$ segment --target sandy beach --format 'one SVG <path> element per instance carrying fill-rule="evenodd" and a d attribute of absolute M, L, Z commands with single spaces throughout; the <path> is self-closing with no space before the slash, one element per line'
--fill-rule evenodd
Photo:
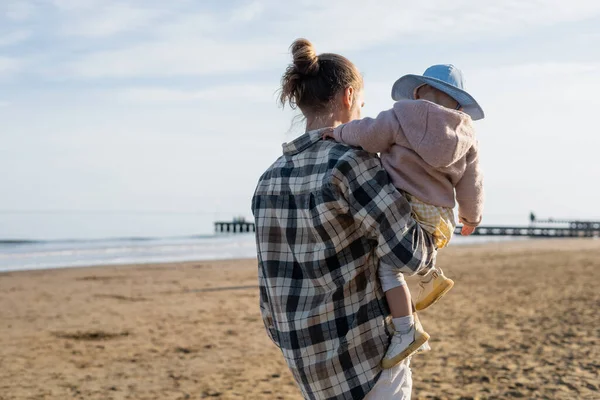
<path fill-rule="evenodd" d="M 255 259 L 150 265 L 135 265 L 0 273 L 0 399 L 291 399 L 301 398 L 279 351 L 267 338 L 259 314 Z M 431 337 L 433 351 L 413 357 L 414 395 L 416 399 L 504 399 L 508 398 L 581 399 L 600 399 L 600 240 L 544 240 L 452 247 L 439 254 L 438 263 L 457 284 L 444 300 L 420 316 Z"/>

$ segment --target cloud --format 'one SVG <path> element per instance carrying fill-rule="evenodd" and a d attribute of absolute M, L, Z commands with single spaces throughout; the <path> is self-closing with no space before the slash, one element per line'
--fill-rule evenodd
<path fill-rule="evenodd" d="M 535 78 L 536 80 L 559 76 L 566 79 L 570 77 L 600 71 L 600 62 L 545 62 L 541 63 L 530 63 L 502 66 L 494 68 L 487 68 L 473 72 L 479 78 L 491 78 L 498 79 L 515 78 L 528 79 Z"/>
<path fill-rule="evenodd" d="M 263 12 L 265 7 L 264 4 L 258 1 L 254 1 L 238 8 L 233 11 L 232 20 L 234 22 L 248 22 L 257 19 Z"/>
<path fill-rule="evenodd" d="M 213 74 L 221 74 L 252 71 L 271 66 L 274 60 L 279 61 L 279 65 L 286 60 L 287 55 L 280 45 L 264 43 L 245 42 L 241 41 L 231 42 L 198 38 L 178 38 L 139 45 L 116 51 L 108 51 L 93 53 L 74 62 L 68 66 L 67 73 L 86 78 L 103 77 L 117 77 L 122 78 L 136 76 L 193 76 Z"/>
<path fill-rule="evenodd" d="M 102 3 L 98 0 L 51 0 L 50 3 L 55 7 L 61 10 L 66 11 L 82 10 L 86 10 L 92 9 Z"/>
<path fill-rule="evenodd" d="M 594 18 L 600 15 L 600 3 L 587 0 L 575 0 L 568 2 L 557 0 L 511 0 L 500 2 L 483 2 L 476 0 L 459 0 L 455 1 L 437 0 L 418 2 L 409 1 L 383 0 L 371 3 L 365 7 L 362 0 L 322 2 L 314 0 L 304 0 L 296 7 L 278 6 L 278 18 L 270 18 L 277 27 L 301 36 L 307 32 L 326 47 L 333 47 L 337 51 L 358 50 L 378 44 L 409 41 L 426 42 L 452 42 L 458 40 L 483 41 L 492 38 L 511 36 L 539 27 Z M 306 29 L 309 22 L 311 29 Z"/>
<path fill-rule="evenodd" d="M 232 100 L 250 100 L 255 103 L 260 102 L 275 102 L 277 87 L 267 85 L 245 84 L 239 85 L 229 85 L 217 86 L 201 90 L 186 90 L 174 89 L 166 87 L 137 87 L 129 88 L 119 91 L 117 97 L 125 101 L 137 103 L 179 103 L 203 101 L 224 101 L 229 102 Z"/>
<path fill-rule="evenodd" d="M 525 103 L 530 102 L 537 102 L 542 98 L 546 104 L 553 102 L 565 102 L 575 104 L 578 99 L 583 100 L 587 93 L 595 93 L 596 78 L 600 70 L 600 61 L 596 62 L 554 62 L 526 63 L 479 69 L 474 70 L 467 78 L 467 87 L 473 90 L 473 94 L 480 98 L 483 103 L 500 105 L 506 102 L 513 104 L 518 101 Z M 546 106 L 539 109 L 548 109 Z M 587 84 L 588 90 L 584 89 Z"/>
<path fill-rule="evenodd" d="M 5 57 L 0 56 L 0 76 L 5 75 L 9 75 L 13 73 L 18 71 L 22 63 L 21 61 L 13 58 Z"/>
<path fill-rule="evenodd" d="M 7 46 L 11 46 L 17 44 L 26 40 L 32 36 L 33 32 L 26 30 L 17 30 L 4 35 L 0 35 L 0 47 Z"/>
<path fill-rule="evenodd" d="M 4 0 L 0 7 L 0 15 L 4 14 L 9 20 L 16 21 L 23 21 L 28 19 L 34 14 L 36 7 L 30 2 L 23 0 Z"/>
<path fill-rule="evenodd" d="M 62 29 L 62 33 L 68 35 L 91 37 L 103 37 L 110 36 L 124 32 L 137 30 L 147 26 L 156 18 L 163 14 L 158 10 L 136 7 L 126 4 L 108 3 L 95 7 L 91 11 L 87 7 L 82 9 L 87 12 L 76 13 L 68 19 L 72 20 L 66 24 Z M 66 8 L 72 10 L 72 8 Z"/>
<path fill-rule="evenodd" d="M 428 42 L 447 43 L 463 40 L 483 42 L 495 38 L 521 34 L 526 31 L 563 22 L 586 20 L 600 15 L 600 2 L 574 0 L 567 3 L 556 0 L 513 0 L 497 3 L 472 0 L 413 2 L 402 2 L 383 0 L 365 5 L 362 0 L 324 2 L 313 0 L 301 0 L 291 7 L 285 3 L 269 0 L 242 4 L 236 8 L 207 11 L 195 10 L 162 18 L 149 8 L 143 9 L 121 5 L 123 13 L 113 5 L 110 14 L 121 15 L 114 18 L 100 16 L 95 24 L 80 22 L 79 33 L 95 36 L 110 35 L 143 26 L 152 20 L 153 29 L 137 42 L 119 46 L 112 42 L 109 49 L 84 53 L 66 66 L 66 73 L 85 78 L 120 77 L 197 76 L 245 72 L 280 67 L 287 59 L 287 48 L 293 39 L 306 36 L 317 45 L 317 51 L 358 51 L 385 44 Z"/>

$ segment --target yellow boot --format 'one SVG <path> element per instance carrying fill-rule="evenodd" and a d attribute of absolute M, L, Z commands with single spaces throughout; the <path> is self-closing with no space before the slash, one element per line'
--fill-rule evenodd
<path fill-rule="evenodd" d="M 425 276 L 424 276 L 419 284 L 421 289 L 415 306 L 417 311 L 422 311 L 435 303 L 453 287 L 454 283 L 451 279 L 445 277 L 441 269 L 435 269 Z"/>

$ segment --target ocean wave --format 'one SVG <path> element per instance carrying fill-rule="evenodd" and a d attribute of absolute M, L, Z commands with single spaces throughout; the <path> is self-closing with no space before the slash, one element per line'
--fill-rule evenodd
<path fill-rule="evenodd" d="M 254 257 L 256 253 L 254 235 L 212 235 L 211 236 L 195 237 L 134 240 L 130 238 L 84 241 L 29 241 L 25 247 L 22 243 L 11 242 L 0 247 L 0 271 L 8 271 L 97 265 L 109 265 L 139 263 L 149 263 Z"/>
<path fill-rule="evenodd" d="M 118 239 L 59 241 L 25 241 L 4 240 L 0 250 L 0 271 L 7 271 L 104 265 L 137 264 L 247 258 L 257 257 L 254 234 L 239 234 L 237 235 L 214 235 L 198 237 L 164 238 L 145 238 L 141 240 L 130 238 Z M 458 236 L 451 242 L 451 246 L 456 246 L 499 241 L 515 240 L 515 238 L 491 237 L 464 237 Z"/>

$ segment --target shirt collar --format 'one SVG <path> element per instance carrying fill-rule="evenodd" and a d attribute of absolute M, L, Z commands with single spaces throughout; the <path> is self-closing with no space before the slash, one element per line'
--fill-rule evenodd
<path fill-rule="evenodd" d="M 322 133 L 323 129 L 317 129 L 305 133 L 297 138 L 291 142 L 283 144 L 283 155 L 294 155 L 299 153 L 321 140 L 322 140 Z"/>

